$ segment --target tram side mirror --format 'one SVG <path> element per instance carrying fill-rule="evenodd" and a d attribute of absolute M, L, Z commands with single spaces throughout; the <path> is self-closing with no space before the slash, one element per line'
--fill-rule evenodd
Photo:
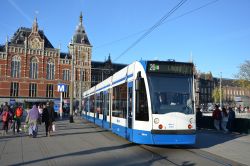
<path fill-rule="evenodd" d="M 141 83 L 142 81 L 141 72 L 138 72 L 137 75 L 137 77 L 135 81 L 135 90 L 138 91 L 141 89 Z"/>

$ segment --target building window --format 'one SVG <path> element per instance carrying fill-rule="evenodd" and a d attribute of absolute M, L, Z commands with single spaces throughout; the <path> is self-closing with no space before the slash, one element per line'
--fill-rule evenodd
<path fill-rule="evenodd" d="M 66 70 L 63 70 L 63 80 L 68 81 L 70 80 L 70 72 L 67 68 Z"/>
<path fill-rule="evenodd" d="M 51 98 L 53 97 L 53 84 L 47 84 L 46 93 L 46 97 Z"/>
<path fill-rule="evenodd" d="M 13 97 L 18 97 L 19 83 L 15 82 L 12 82 L 11 85 L 10 92 L 10 96 Z"/>
<path fill-rule="evenodd" d="M 47 63 L 47 79 L 50 80 L 54 80 L 54 63 L 52 59 L 49 59 Z"/>
<path fill-rule="evenodd" d="M 38 62 L 36 58 L 34 57 L 33 57 L 30 62 L 30 78 L 33 79 L 37 79 L 38 77 Z"/>
<path fill-rule="evenodd" d="M 19 78 L 20 76 L 20 70 L 21 72 L 20 67 L 21 67 L 20 64 L 20 57 L 19 56 L 15 56 L 12 58 L 11 65 L 11 76 L 14 78 Z"/>
<path fill-rule="evenodd" d="M 37 84 L 31 83 L 29 85 L 29 97 L 36 97 L 37 93 Z"/>
<path fill-rule="evenodd" d="M 85 72 L 86 71 L 82 70 L 80 72 L 80 79 L 81 81 L 85 81 Z"/>
<path fill-rule="evenodd" d="M 66 90 L 64 90 L 66 91 L 62 93 L 63 98 L 69 98 L 69 85 L 65 85 Z"/>

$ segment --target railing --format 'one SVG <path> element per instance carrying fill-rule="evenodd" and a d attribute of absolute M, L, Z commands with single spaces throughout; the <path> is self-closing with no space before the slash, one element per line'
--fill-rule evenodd
<path fill-rule="evenodd" d="M 243 112 L 239 113 L 237 112 L 235 113 L 236 117 L 237 118 L 241 118 L 250 119 L 250 112 Z M 203 116 L 212 116 L 212 112 L 203 112 Z"/>

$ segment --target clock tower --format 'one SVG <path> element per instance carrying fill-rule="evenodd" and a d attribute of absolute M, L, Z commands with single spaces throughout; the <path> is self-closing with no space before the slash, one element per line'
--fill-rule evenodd
<path fill-rule="evenodd" d="M 29 36 L 28 39 L 28 47 L 32 49 L 40 49 L 40 50 L 44 49 L 44 41 L 39 34 L 38 29 L 37 17 L 36 19 L 35 17 L 32 27 L 32 31 Z"/>
<path fill-rule="evenodd" d="M 74 34 L 68 48 L 69 48 L 69 52 L 71 57 L 72 62 L 73 60 L 74 69 L 73 73 L 74 83 L 73 89 L 74 94 L 74 98 L 77 98 L 80 102 L 82 99 L 82 93 L 87 90 L 91 87 L 91 65 L 92 49 L 92 45 L 91 45 L 84 27 L 83 24 L 83 17 L 81 12 L 79 19 L 79 22 L 77 26 Z M 81 104 L 79 104 L 80 108 Z"/>

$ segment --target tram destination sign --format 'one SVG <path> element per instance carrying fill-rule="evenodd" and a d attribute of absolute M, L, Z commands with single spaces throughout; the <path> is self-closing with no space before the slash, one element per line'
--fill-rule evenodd
<path fill-rule="evenodd" d="M 188 63 L 172 62 L 157 62 L 153 61 L 155 62 L 148 62 L 147 67 L 147 72 L 152 73 L 163 73 L 174 74 L 191 75 L 193 74 L 193 65 L 192 63 Z"/>

